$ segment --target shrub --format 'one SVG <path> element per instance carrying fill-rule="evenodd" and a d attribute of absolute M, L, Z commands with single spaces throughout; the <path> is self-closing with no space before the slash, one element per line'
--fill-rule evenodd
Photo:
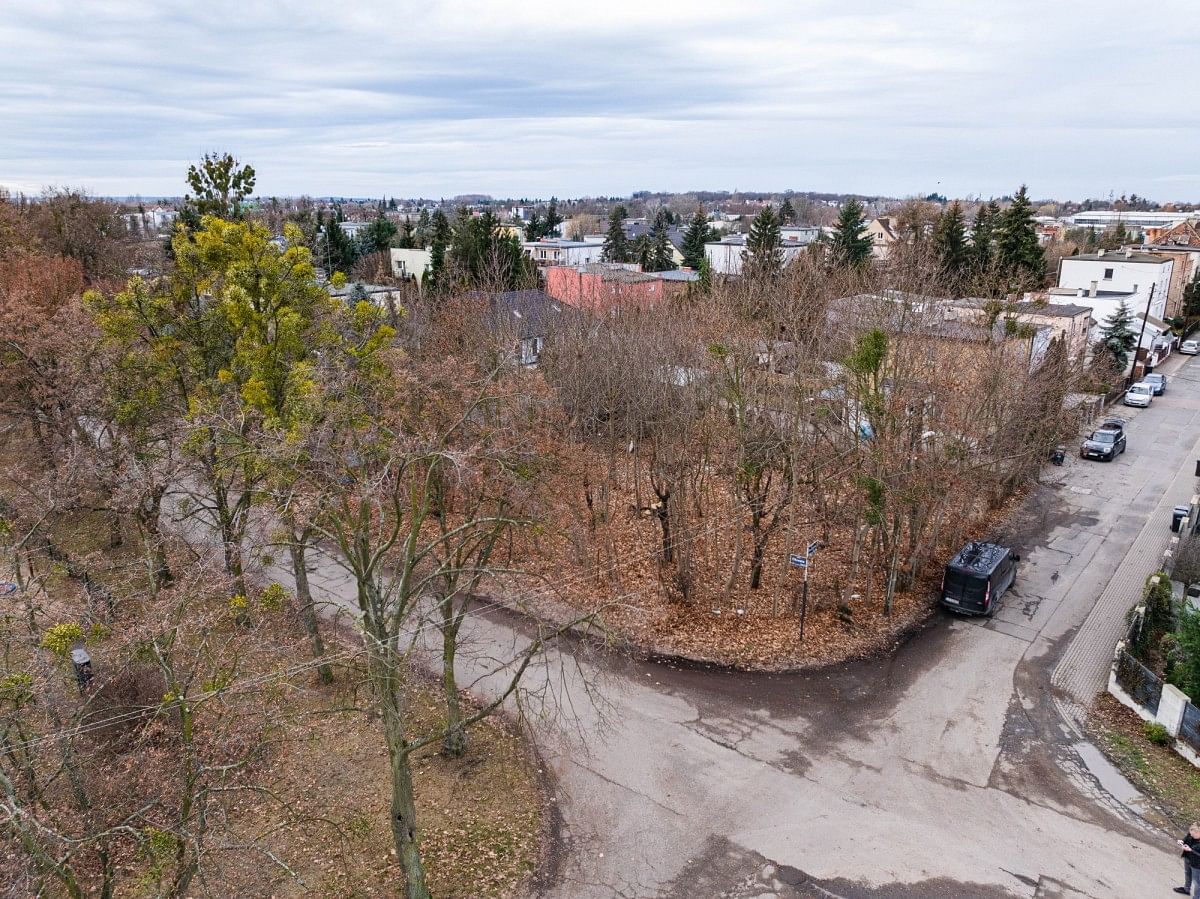
<path fill-rule="evenodd" d="M 1171 737 L 1165 726 L 1157 722 L 1145 722 L 1143 726 L 1143 734 L 1148 741 L 1156 745 L 1165 746 L 1171 742 Z"/>

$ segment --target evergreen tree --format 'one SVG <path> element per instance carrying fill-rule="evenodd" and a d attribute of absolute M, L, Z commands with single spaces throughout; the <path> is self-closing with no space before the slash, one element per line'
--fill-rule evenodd
<path fill-rule="evenodd" d="M 650 271 L 654 260 L 653 248 L 648 233 L 644 233 L 634 240 L 630 249 L 628 261 L 638 264 L 643 271 Z"/>
<path fill-rule="evenodd" d="M 621 263 L 627 263 L 631 261 L 631 252 L 624 225 L 627 212 L 623 205 L 618 204 L 611 211 L 609 217 L 609 223 L 603 250 L 603 259 L 608 262 Z"/>
<path fill-rule="evenodd" d="M 1109 354 L 1122 372 L 1128 364 L 1129 358 L 1137 343 L 1137 335 L 1134 331 L 1132 314 L 1123 299 L 1116 310 L 1105 319 L 1100 334 L 1100 345 L 1103 351 Z"/>
<path fill-rule="evenodd" d="M 676 269 L 673 252 L 673 247 L 669 235 L 669 214 L 664 210 L 660 210 L 656 216 L 649 235 L 649 239 L 651 250 L 651 267 L 643 270 L 658 272 Z"/>
<path fill-rule="evenodd" d="M 789 197 L 786 196 L 780 208 L 778 217 L 782 225 L 787 225 L 794 224 L 796 220 L 796 212 Z"/>
<path fill-rule="evenodd" d="M 999 209 L 996 203 L 992 202 L 980 206 L 974 221 L 971 246 L 971 255 L 973 264 L 977 271 L 982 272 L 990 268 L 993 257 L 993 241 L 996 219 L 999 213 Z"/>
<path fill-rule="evenodd" d="M 397 242 L 398 248 L 411 249 L 416 246 L 413 225 L 407 221 L 402 224 Z"/>
<path fill-rule="evenodd" d="M 872 255 L 872 246 L 870 237 L 865 233 L 867 223 L 864 208 L 857 199 L 852 198 L 842 208 L 829 241 L 831 261 L 835 267 L 857 269 L 862 268 L 870 262 Z"/>
<path fill-rule="evenodd" d="M 428 247 L 432 234 L 431 218 L 428 209 L 422 208 L 418 218 L 416 226 L 413 232 L 413 243 L 415 247 L 422 249 Z"/>
<path fill-rule="evenodd" d="M 694 270 L 699 270 L 705 258 L 705 244 L 709 238 L 709 228 L 703 208 L 699 207 L 691 220 L 683 238 L 681 250 L 683 258 L 683 265 Z"/>
<path fill-rule="evenodd" d="M 545 227 L 545 223 L 539 214 L 535 211 L 531 215 L 525 227 L 525 234 L 526 240 L 532 242 L 540 240 L 546 234 Z"/>
<path fill-rule="evenodd" d="M 557 227 L 564 221 L 563 217 L 558 213 L 557 197 L 552 197 L 548 205 L 543 227 L 543 236 L 555 236 Z"/>
<path fill-rule="evenodd" d="M 509 290 L 523 286 L 529 282 L 529 260 L 524 256 L 520 242 L 515 236 L 504 233 L 496 216 L 490 209 L 476 217 L 463 207 L 459 212 L 453 227 L 449 253 L 462 287 L 467 289 L 478 288 Z"/>
<path fill-rule="evenodd" d="M 1026 187 L 1022 185 L 1010 205 L 1000 216 L 995 228 L 995 255 L 997 267 L 1011 279 L 1030 280 L 1040 283 L 1044 276 L 1045 263 L 1044 250 L 1039 242 L 1031 204 L 1028 197 Z"/>
<path fill-rule="evenodd" d="M 431 218 L 430 237 L 431 258 L 430 269 L 430 276 L 431 286 L 436 289 L 443 287 L 446 257 L 452 234 L 452 230 L 449 222 L 443 211 L 439 208 L 433 214 Z"/>
<path fill-rule="evenodd" d="M 706 257 L 701 260 L 698 270 L 700 276 L 697 284 L 700 291 L 707 293 L 711 291 L 712 285 L 712 276 L 711 267 Z"/>
<path fill-rule="evenodd" d="M 344 274 L 349 272 L 360 255 L 359 246 L 345 232 L 338 221 L 328 221 L 325 226 L 323 239 L 324 251 L 323 255 L 327 265 L 329 276 L 338 271 Z"/>
<path fill-rule="evenodd" d="M 779 220 L 771 206 L 766 206 L 753 220 L 743 256 L 744 261 L 743 268 L 745 274 L 749 276 L 772 276 L 778 274 L 783 268 L 782 240 Z"/>
<path fill-rule="evenodd" d="M 362 243 L 362 248 L 366 253 L 383 252 L 389 248 L 392 240 L 397 234 L 397 229 L 395 224 L 381 214 L 365 230 Z"/>
<path fill-rule="evenodd" d="M 1186 285 L 1183 294 L 1183 308 L 1185 317 L 1190 318 L 1200 317 L 1200 271 L 1198 271 L 1191 281 Z"/>
<path fill-rule="evenodd" d="M 964 216 L 960 205 L 956 200 L 939 216 L 932 234 L 932 247 L 939 261 L 940 269 L 944 276 L 956 282 L 964 276 L 970 264 L 970 254 L 965 234 Z"/>

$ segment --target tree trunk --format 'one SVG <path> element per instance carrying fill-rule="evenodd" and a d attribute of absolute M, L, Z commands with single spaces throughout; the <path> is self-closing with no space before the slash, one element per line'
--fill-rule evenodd
<path fill-rule="evenodd" d="M 322 659 L 325 655 L 325 650 L 319 620 L 311 594 L 306 563 L 307 532 L 297 533 L 293 524 L 289 519 L 289 549 L 292 562 L 293 576 L 296 587 L 296 600 L 306 632 L 309 638 L 313 659 Z M 320 684 L 327 685 L 334 681 L 331 666 L 327 663 L 322 663 L 317 668 Z"/>
<path fill-rule="evenodd" d="M 462 717 L 460 699 L 455 672 L 455 665 L 457 642 L 457 627 L 453 621 L 453 601 L 447 598 L 442 603 L 443 657 L 442 674 L 444 695 L 446 707 L 446 729 L 442 746 L 442 754 L 452 758 L 459 758 L 465 754 L 467 747 L 467 736 L 462 724 Z"/>
<path fill-rule="evenodd" d="M 893 513 L 888 580 L 886 589 L 883 609 L 885 616 L 891 616 L 897 581 L 898 563 L 901 552 L 900 536 L 901 520 L 899 513 Z"/>
<path fill-rule="evenodd" d="M 391 785 L 390 823 L 397 855 L 404 877 L 406 899 L 432 899 L 426 883 L 417 835 L 415 800 L 410 756 L 406 736 L 399 678 L 395 660 L 376 652 L 372 654 L 372 661 L 380 691 L 380 699 L 385 737 L 388 748 Z"/>
<path fill-rule="evenodd" d="M 152 595 L 171 583 L 173 576 L 170 570 L 160 529 L 161 504 L 165 491 L 165 485 L 153 489 L 139 501 L 135 515 L 145 550 L 149 581 Z"/>

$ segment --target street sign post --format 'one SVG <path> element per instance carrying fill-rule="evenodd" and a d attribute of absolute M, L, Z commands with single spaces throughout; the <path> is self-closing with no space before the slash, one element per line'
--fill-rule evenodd
<path fill-rule="evenodd" d="M 804 636 L 806 619 L 808 592 L 808 573 L 812 557 L 819 547 L 819 541 L 813 541 L 807 545 L 806 551 L 803 555 L 796 553 L 789 554 L 789 564 L 793 567 L 802 569 L 804 573 L 802 584 L 802 593 L 800 607 L 800 617 L 799 636 L 802 643 Z"/>

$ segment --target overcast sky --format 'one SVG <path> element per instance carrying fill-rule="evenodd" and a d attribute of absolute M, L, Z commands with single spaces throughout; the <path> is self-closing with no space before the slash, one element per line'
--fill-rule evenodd
<path fill-rule="evenodd" d="M 50 185 L 83 186 L 98 194 L 181 195 L 186 165 L 208 150 L 229 150 L 256 167 L 261 195 L 447 196 L 475 191 L 500 196 L 624 195 L 638 189 L 819 190 L 890 194 L 1002 195 L 1026 181 L 1035 197 L 1084 198 L 1134 192 L 1157 199 L 1200 200 L 1200 0 L 1158 2 L 1035 0 L 598 0 L 556 3 L 460 0 L 321 2 L 67 2 L 14 0 L 0 7 L 0 184 L 28 192 Z"/>

